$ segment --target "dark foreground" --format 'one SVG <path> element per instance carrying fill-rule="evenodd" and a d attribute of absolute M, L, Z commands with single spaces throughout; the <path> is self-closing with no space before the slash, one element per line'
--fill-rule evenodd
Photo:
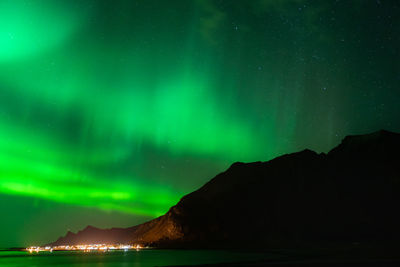
<path fill-rule="evenodd" d="M 206 266 L 213 267 L 222 266 L 220 267 L 227 266 L 225 267 L 232 266 L 241 267 L 250 266 L 257 267 L 261 266 L 274 267 L 272 266 L 281 267 L 289 266 L 314 267 L 318 266 L 327 267 L 356 267 L 360 266 L 373 267 L 381 267 L 379 266 L 385 267 L 400 266 L 400 261 L 341 261 L 337 261 L 331 260 L 333 261 L 315 261 L 311 262 L 307 261 L 287 262 L 278 262 L 274 263 L 268 262 L 250 262 L 234 263 L 218 264 L 198 265 L 195 266 Z"/>
<path fill-rule="evenodd" d="M 271 266 L 311 266 L 309 267 L 322 266 L 332 267 L 341 266 L 377 266 L 381 267 L 390 266 L 400 266 L 400 248 L 394 247 L 379 247 L 354 244 L 346 248 L 337 248 L 331 247 L 309 249 L 286 249 L 264 250 L 257 249 L 245 250 L 161 250 L 154 249 L 150 250 L 131 251 L 97 252 L 90 253 L 71 251 L 73 252 L 47 252 L 31 253 L 24 251 L 0 251 L 0 266 L 4 267 L 27 266 L 56 266 L 89 267 L 136 266 L 140 267 L 157 266 Z"/>
<path fill-rule="evenodd" d="M 185 266 L 207 264 L 217 264 L 229 262 L 237 262 L 264 261 L 278 257 L 264 252 L 216 250 L 162 250 L 152 249 L 150 250 L 129 251 L 95 252 L 66 251 L 30 253 L 25 251 L 0 251 L 0 267 L 35 266 L 57 266 L 80 267 L 107 267 L 134 266 L 139 267 L 162 266 L 175 266 L 173 265 Z"/>
<path fill-rule="evenodd" d="M 327 267 L 343 267 L 352 266 L 356 267 L 360 266 L 373 267 L 385 267 L 400 266 L 400 247 L 392 246 L 375 246 L 354 244 L 347 247 L 336 248 L 334 247 L 298 249 L 289 249 L 269 250 L 264 252 L 274 256 L 269 259 L 244 261 L 238 262 L 233 261 L 213 264 L 206 264 L 192 265 L 195 266 L 206 266 L 213 267 L 220 266 L 224 267 L 233 266 L 251 266 L 255 267 L 264 266 L 270 267 L 273 266 L 282 267 L 289 266 L 314 267 L 318 266 Z"/>

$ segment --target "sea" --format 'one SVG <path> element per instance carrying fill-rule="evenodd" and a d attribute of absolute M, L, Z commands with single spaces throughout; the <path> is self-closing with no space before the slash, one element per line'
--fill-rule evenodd
<path fill-rule="evenodd" d="M 273 260 L 277 255 L 265 253 L 255 253 L 247 251 L 227 250 L 168 250 L 145 249 L 137 251 L 135 250 L 123 251 L 93 252 L 69 251 L 62 251 L 31 253 L 24 251 L 0 251 L 0 267 L 31 266 L 59 266 L 92 267 L 106 267 L 117 266 L 121 267 L 128 266 L 144 267 L 157 266 L 184 266 L 208 264 L 229 263 L 244 263 L 248 262 Z"/>

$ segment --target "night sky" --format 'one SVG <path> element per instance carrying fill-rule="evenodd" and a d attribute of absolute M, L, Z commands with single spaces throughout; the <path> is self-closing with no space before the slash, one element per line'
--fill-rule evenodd
<path fill-rule="evenodd" d="M 366 133 L 382 129 L 400 132 L 400 2 L 396 0 L 327 0 L 321 1 L 289 0 L 180 0 L 129 0 L 125 1 L 93 0 L 0 0 L 0 211 L 0 247 L 23 246 L 53 241 L 68 230 L 77 231 L 89 224 L 99 227 L 125 227 L 134 225 L 163 214 L 184 195 L 196 189 L 236 161 L 265 161 L 282 154 L 309 148 L 319 152 L 327 152 L 346 135 Z"/>

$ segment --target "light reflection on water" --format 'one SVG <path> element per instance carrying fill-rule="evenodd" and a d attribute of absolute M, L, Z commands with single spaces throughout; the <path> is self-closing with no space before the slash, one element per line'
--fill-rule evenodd
<path fill-rule="evenodd" d="M 185 265 L 206 264 L 228 262 L 243 262 L 265 260 L 274 258 L 271 254 L 246 252 L 240 251 L 212 250 L 143 250 L 139 251 L 130 251 L 94 252 L 90 253 L 71 251 L 66 252 L 60 251 L 51 253 L 49 252 L 30 253 L 25 251 L 0 251 L 0 266 L 4 267 L 17 266 L 72 266 L 79 267 L 88 266 L 92 267 L 131 266 L 143 267 L 152 266 Z"/>

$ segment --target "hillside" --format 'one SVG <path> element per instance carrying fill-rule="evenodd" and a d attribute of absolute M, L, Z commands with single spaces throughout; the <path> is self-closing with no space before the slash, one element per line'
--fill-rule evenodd
<path fill-rule="evenodd" d="M 266 162 L 242 163 L 235 163 L 224 172 L 219 174 L 199 189 L 185 196 L 163 216 L 140 225 L 124 229 L 100 229 L 89 227 L 75 234 L 69 232 L 65 237 L 60 238 L 50 245 L 93 243 L 139 243 L 162 247 L 224 247 L 255 246 L 270 247 L 320 243 L 389 242 L 398 240 L 400 236 L 400 217 L 397 212 L 400 202 L 400 134 L 381 130 L 371 134 L 346 137 L 341 143 L 327 154 L 318 154 L 310 150 L 284 155 Z"/>

